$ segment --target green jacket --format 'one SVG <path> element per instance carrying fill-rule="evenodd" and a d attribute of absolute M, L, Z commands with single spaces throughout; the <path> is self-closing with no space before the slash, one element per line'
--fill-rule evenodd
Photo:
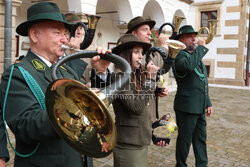
<path fill-rule="evenodd" d="M 117 132 L 117 143 L 122 144 L 127 144 L 137 146 L 141 146 L 150 145 L 152 137 L 152 119 L 155 115 L 155 96 L 154 91 L 156 87 L 156 84 L 154 80 L 146 79 L 139 93 L 138 94 L 134 83 L 130 81 L 121 92 L 117 98 L 112 102 L 115 115 L 115 121 Z"/>
<path fill-rule="evenodd" d="M 74 59 L 66 63 L 66 64 L 74 70 L 77 74 L 80 79 L 82 77 L 85 70 L 88 64 L 84 61 L 82 59 L 78 58 L 79 59 Z"/>
<path fill-rule="evenodd" d="M 14 134 L 16 139 L 16 151 L 23 154 L 28 154 L 32 152 L 39 142 L 40 144 L 38 149 L 32 157 L 23 158 L 15 155 L 14 165 L 24 167 L 35 166 L 46 167 L 50 166 L 77 167 L 83 166 L 81 154 L 73 149 L 58 136 L 51 125 L 46 111 L 41 110 L 41 108 L 37 100 L 27 85 L 19 70 L 15 67 L 13 74 L 7 101 L 5 114 L 6 121 L 11 130 Z M 44 94 L 48 86 L 52 81 L 51 70 L 45 63 L 29 50 L 27 56 L 18 64 L 30 73 L 40 86 Z M 3 99 L 5 94 L 10 72 L 10 67 L 2 74 L 1 87 L 1 109 L 3 104 Z M 60 68 L 63 77 L 79 79 L 78 77 L 71 68 L 65 65 L 64 68 Z"/>
<path fill-rule="evenodd" d="M 3 115 L 2 117 L 2 110 L 0 110 L 0 117 L 1 115 L 0 120 L 0 158 L 6 158 L 6 161 L 10 160 L 9 159 L 9 153 L 7 147 L 7 142 L 6 138 L 5 131 L 2 119 Z"/>
<path fill-rule="evenodd" d="M 177 85 L 177 91 L 174 102 L 174 107 L 175 111 L 187 112 L 188 113 L 199 114 L 204 113 L 207 107 L 212 106 L 210 100 L 208 93 L 208 89 L 207 72 L 205 66 L 202 62 L 202 59 L 209 50 L 203 46 L 199 45 L 191 54 L 185 50 L 181 50 L 178 54 L 176 58 L 175 62 L 173 66 L 173 71 L 176 79 Z"/>

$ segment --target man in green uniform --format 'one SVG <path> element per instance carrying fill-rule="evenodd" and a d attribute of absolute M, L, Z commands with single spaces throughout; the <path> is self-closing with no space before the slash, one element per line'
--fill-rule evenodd
<path fill-rule="evenodd" d="M 64 53 L 61 46 L 67 44 L 68 41 L 66 37 L 67 30 L 66 26 L 70 26 L 65 20 L 58 7 L 55 3 L 49 2 L 42 2 L 32 5 L 27 12 L 27 21 L 23 22 L 16 28 L 16 32 L 20 35 L 29 37 L 30 43 L 30 48 L 25 58 L 17 64 L 15 68 L 10 67 L 3 73 L 1 83 L 1 109 L 5 109 L 5 119 L 9 127 L 15 135 L 16 143 L 16 151 L 21 154 L 15 156 L 14 165 L 22 167 L 35 166 L 46 167 L 50 166 L 77 167 L 82 167 L 83 165 L 82 155 L 77 151 L 72 148 L 63 140 L 59 137 L 50 123 L 48 115 L 41 102 L 44 101 L 44 95 L 48 86 L 52 82 L 51 67 Z M 59 69 L 62 77 L 79 80 L 79 78 L 73 69 L 66 65 L 62 65 Z M 106 53 L 106 49 L 98 48 L 97 52 L 102 54 Z M 93 61 L 101 63 L 98 55 L 92 59 Z M 8 80 L 12 74 L 10 85 L 8 87 Z M 4 99 L 6 94 L 8 95 L 5 103 Z M 33 81 L 29 82 L 23 78 L 30 80 L 34 79 Z M 27 72 L 23 77 L 23 70 Z M 32 86 L 31 86 L 26 83 L 32 83 Z M 7 91 L 7 87 L 11 88 Z M 38 94 L 32 92 L 40 92 Z M 31 88 L 33 85 L 35 89 Z"/>
<path fill-rule="evenodd" d="M 190 148 L 192 142 L 196 161 L 196 167 L 203 167 L 207 166 L 207 162 L 206 137 L 206 115 L 209 116 L 212 114 L 212 107 L 208 93 L 208 87 L 207 72 L 205 66 L 202 61 L 202 59 L 209 50 L 205 47 L 205 40 L 200 39 L 197 46 L 197 40 L 196 36 L 197 34 L 191 25 L 185 25 L 179 29 L 179 33 L 176 38 L 182 42 L 186 45 L 186 49 L 179 52 L 174 63 L 173 68 L 174 73 L 177 83 L 177 91 L 174 102 L 174 107 L 178 129 L 178 134 L 176 146 L 176 155 L 177 167 L 183 167 L 187 166 L 186 161 Z"/>

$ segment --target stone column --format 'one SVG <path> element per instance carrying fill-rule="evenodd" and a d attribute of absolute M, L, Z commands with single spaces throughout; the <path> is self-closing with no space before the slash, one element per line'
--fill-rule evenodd
<path fill-rule="evenodd" d="M 0 21 L 1 19 L 0 26 L 0 76 L 1 78 L 4 68 L 4 28 L 5 22 L 4 24 L 5 16 L 5 2 L 4 0 L 0 0 Z M 18 7 L 21 5 L 22 1 L 18 0 L 13 0 L 12 3 L 12 62 L 14 62 L 15 58 L 14 60 L 16 49 L 15 31 L 16 26 L 17 8 Z"/>

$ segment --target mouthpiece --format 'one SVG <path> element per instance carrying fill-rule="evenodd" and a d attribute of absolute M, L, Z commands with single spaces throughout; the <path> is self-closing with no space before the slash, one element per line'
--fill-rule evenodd
<path fill-rule="evenodd" d="M 154 37 L 153 39 L 151 35 L 149 38 L 149 40 L 154 40 Z"/>
<path fill-rule="evenodd" d="M 61 47 L 63 51 L 69 50 L 72 49 L 68 46 L 62 44 Z"/>
<path fill-rule="evenodd" d="M 195 47 L 199 44 L 198 43 L 194 41 L 193 43 L 193 47 L 194 45 Z"/>
<path fill-rule="evenodd" d="M 136 61 L 141 65 L 142 65 L 142 61 L 140 60 Z"/>
<path fill-rule="evenodd" d="M 63 51 L 70 50 L 79 51 L 77 52 L 81 51 L 81 50 L 73 48 L 70 47 L 63 44 L 62 43 L 61 48 Z"/>

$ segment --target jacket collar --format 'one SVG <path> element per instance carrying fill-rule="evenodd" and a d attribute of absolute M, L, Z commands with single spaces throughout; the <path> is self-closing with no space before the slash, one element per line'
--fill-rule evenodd
<path fill-rule="evenodd" d="M 52 82 L 53 80 L 52 81 L 51 71 L 52 71 L 46 64 L 46 63 L 30 50 L 29 50 L 26 57 L 29 62 L 31 62 L 32 65 L 35 71 L 37 71 L 41 73 L 44 73 L 44 77 L 49 81 Z"/>

